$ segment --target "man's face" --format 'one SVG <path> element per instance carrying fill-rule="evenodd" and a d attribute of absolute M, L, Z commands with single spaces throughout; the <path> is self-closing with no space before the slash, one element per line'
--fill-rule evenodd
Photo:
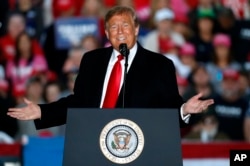
<path fill-rule="evenodd" d="M 134 45 L 136 43 L 137 37 L 139 30 L 139 26 L 136 27 L 133 19 L 131 15 L 129 14 L 123 14 L 121 15 L 116 15 L 111 18 L 106 24 L 106 27 L 105 32 L 107 37 L 110 41 L 112 45 L 115 49 L 119 51 L 119 45 L 122 43 L 126 43 L 129 49 L 131 49 Z"/>
<path fill-rule="evenodd" d="M 225 99 L 233 100 L 238 98 L 239 92 L 239 87 L 238 80 L 236 80 L 229 78 L 227 78 L 223 80 L 222 83 L 222 88 L 223 92 L 222 94 Z"/>
<path fill-rule="evenodd" d="M 160 21 L 156 23 L 157 29 L 161 34 L 163 34 L 171 32 L 173 27 L 173 23 L 172 20 L 166 19 L 161 21 Z"/>
<path fill-rule="evenodd" d="M 25 29 L 25 25 L 24 21 L 22 17 L 18 15 L 15 15 L 11 17 L 8 25 L 8 31 L 10 35 L 14 38 L 15 38 Z"/>

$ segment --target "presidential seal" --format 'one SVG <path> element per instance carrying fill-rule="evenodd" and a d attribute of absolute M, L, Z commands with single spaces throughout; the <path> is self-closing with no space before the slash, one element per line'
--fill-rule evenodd
<path fill-rule="evenodd" d="M 144 144 L 144 136 L 142 131 L 138 125 L 132 121 L 127 119 L 117 119 L 110 122 L 105 126 L 101 132 L 99 141 L 100 145 L 100 148 L 105 157 L 109 160 L 115 163 L 120 164 L 126 164 L 131 162 L 138 158 L 143 150 Z"/>

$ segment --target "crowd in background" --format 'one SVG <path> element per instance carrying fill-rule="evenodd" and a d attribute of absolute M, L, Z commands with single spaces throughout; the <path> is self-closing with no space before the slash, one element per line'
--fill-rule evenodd
<path fill-rule="evenodd" d="M 138 39 L 139 43 L 147 49 L 158 52 L 172 60 L 176 68 L 176 75 L 180 93 L 185 100 L 202 91 L 204 98 L 213 98 L 216 103 L 203 114 L 191 116 L 190 126 L 181 130 L 182 140 L 191 140 L 207 142 L 212 141 L 250 141 L 250 111 L 249 107 L 250 101 L 250 0 L 244 0 L 122 0 L 1 0 L 0 5 L 0 142 L 8 142 L 19 141 L 23 135 L 42 136 L 53 136 L 64 135 L 65 126 L 57 127 L 36 131 L 33 121 L 19 121 L 6 116 L 9 107 L 20 107 L 24 104 L 23 99 L 24 97 L 36 103 L 49 103 L 73 93 L 74 82 L 77 75 L 81 60 L 85 52 L 102 47 L 108 47 L 109 43 L 105 36 L 104 27 L 104 17 L 107 10 L 115 5 L 126 5 L 134 8 L 140 22 L 140 33 Z M 74 43 L 69 49 L 60 49 L 55 46 L 55 20 L 65 18 L 89 18 L 98 18 L 100 33 L 99 37 L 90 34 L 83 37 L 78 43 Z"/>

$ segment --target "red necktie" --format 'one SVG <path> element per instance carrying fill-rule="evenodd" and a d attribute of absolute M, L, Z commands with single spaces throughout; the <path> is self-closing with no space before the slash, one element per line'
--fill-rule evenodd
<path fill-rule="evenodd" d="M 122 55 L 118 55 L 117 58 L 118 58 L 112 70 L 109 80 L 106 93 L 103 104 L 102 108 L 115 108 L 118 97 L 120 85 L 122 73 L 122 67 L 120 62 L 123 58 L 123 56 Z"/>

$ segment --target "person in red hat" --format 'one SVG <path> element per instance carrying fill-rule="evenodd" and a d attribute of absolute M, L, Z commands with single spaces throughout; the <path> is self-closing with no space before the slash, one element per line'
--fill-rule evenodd
<path fill-rule="evenodd" d="M 177 78 L 177 82 L 179 93 L 182 97 L 183 96 L 187 89 L 188 85 L 189 84 L 187 79 L 183 77 L 182 77 L 179 75 L 177 75 L 176 78 Z"/>
<path fill-rule="evenodd" d="M 214 98 L 215 102 L 214 106 L 216 115 L 220 123 L 219 127 L 219 131 L 223 132 L 229 136 L 231 140 L 238 141 L 244 141 L 246 140 L 244 130 L 244 128 L 250 128 L 250 124 L 244 123 L 244 122 L 247 118 L 246 113 L 249 109 L 249 102 L 243 98 L 242 97 L 240 93 L 239 80 L 239 72 L 233 69 L 227 69 L 223 71 L 223 78 L 221 84 L 222 92 L 216 96 Z"/>
<path fill-rule="evenodd" d="M 189 17 L 188 19 L 187 15 L 183 14 L 179 14 L 175 16 L 174 23 L 174 31 L 179 33 L 183 36 L 186 41 L 188 41 L 190 38 L 192 34 L 189 24 Z"/>
<path fill-rule="evenodd" d="M 187 67 L 189 72 L 188 71 L 187 76 L 198 66 L 197 62 L 195 58 L 196 54 L 196 51 L 194 45 L 191 43 L 185 43 L 180 49 L 179 56 L 181 61 L 183 65 Z"/>
<path fill-rule="evenodd" d="M 73 16 L 75 12 L 75 0 L 54 0 L 52 6 L 53 4 L 53 12 L 54 18 L 57 18 L 61 15 L 65 13 L 71 13 Z"/>

